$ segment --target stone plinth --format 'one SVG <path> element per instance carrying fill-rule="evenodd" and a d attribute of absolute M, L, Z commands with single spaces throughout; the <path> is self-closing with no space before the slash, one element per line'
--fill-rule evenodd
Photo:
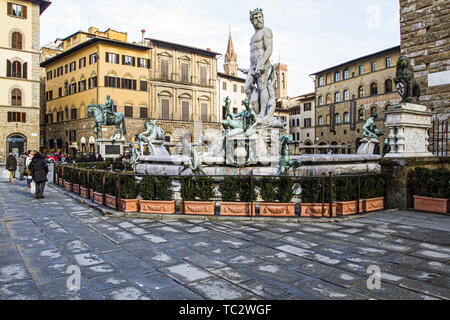
<path fill-rule="evenodd" d="M 120 155 L 125 153 L 125 148 L 126 142 L 124 139 L 120 140 L 110 139 L 97 139 L 97 149 L 99 154 L 101 154 L 104 159 L 114 159 L 119 158 Z"/>
<path fill-rule="evenodd" d="M 408 103 L 402 103 L 391 107 L 385 112 L 386 116 L 385 126 L 389 131 L 390 146 L 392 150 L 384 157 L 391 158 L 420 157 L 428 157 L 433 156 L 428 150 L 428 132 L 427 130 L 431 128 L 432 112 L 427 111 L 426 106 Z"/>

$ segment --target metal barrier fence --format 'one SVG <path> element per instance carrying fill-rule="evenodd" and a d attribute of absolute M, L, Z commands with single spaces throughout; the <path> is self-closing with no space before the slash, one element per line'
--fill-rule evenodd
<path fill-rule="evenodd" d="M 334 207 L 341 202 L 354 202 L 354 215 L 363 212 L 362 207 L 363 201 L 368 199 L 361 194 L 361 181 L 365 181 L 371 177 L 377 181 L 377 190 L 371 190 L 376 193 L 373 198 L 383 198 L 382 206 L 379 210 L 385 208 L 386 189 L 387 177 L 379 173 L 375 173 L 344 175 L 334 175 L 330 173 L 319 176 L 285 176 L 225 175 L 173 176 L 169 175 L 155 176 L 118 171 L 93 169 L 89 168 L 79 168 L 68 165 L 55 165 L 53 180 L 55 184 L 61 184 L 64 176 L 64 171 L 68 169 L 75 170 L 79 187 L 74 191 L 80 195 L 82 194 L 80 179 L 81 173 L 85 172 L 87 179 L 87 199 L 93 200 L 93 193 L 95 189 L 95 174 L 101 175 L 101 204 L 106 206 L 107 188 L 107 177 L 111 174 L 114 178 L 114 194 L 109 195 L 115 197 L 115 209 L 120 210 L 123 200 L 121 194 L 122 181 L 124 176 L 133 177 L 136 183 L 146 177 L 155 178 L 167 177 L 172 179 L 173 198 L 176 202 L 176 214 L 183 214 L 186 209 L 185 204 L 188 200 L 186 198 L 186 184 L 193 179 L 210 179 L 214 185 L 215 194 L 209 200 L 223 203 L 222 194 L 217 192 L 220 183 L 226 179 L 248 179 L 251 197 L 247 203 L 249 203 L 249 212 L 244 216 L 261 216 L 261 205 L 267 203 L 263 198 L 261 193 L 268 183 L 275 183 L 279 187 L 285 185 L 295 186 L 295 191 L 289 204 L 306 204 L 302 199 L 307 191 L 320 201 L 313 203 L 316 207 L 311 217 L 335 217 Z M 336 198 L 337 189 L 348 198 L 354 200 L 343 201 Z M 315 185 L 315 191 L 304 189 L 308 181 L 313 181 L 308 185 Z M 257 214 L 255 204 L 259 204 L 259 214 Z M 347 189 L 338 186 L 340 185 L 351 185 Z M 278 205 L 283 204 L 278 201 L 273 202 Z M 365 186 L 366 194 L 369 187 Z M 215 208 L 213 215 L 217 215 Z M 99 193 L 97 189 L 95 193 Z"/>
<path fill-rule="evenodd" d="M 432 127 L 429 131 L 429 151 L 433 153 L 433 155 L 438 156 L 448 156 L 448 147 L 449 142 L 448 131 L 448 125 L 449 119 L 441 119 L 435 118 L 432 122 Z"/>

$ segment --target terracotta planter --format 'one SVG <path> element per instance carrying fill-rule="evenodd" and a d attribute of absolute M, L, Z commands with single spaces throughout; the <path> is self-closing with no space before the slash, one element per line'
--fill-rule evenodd
<path fill-rule="evenodd" d="M 139 200 L 137 199 L 121 199 L 120 204 L 120 210 L 124 212 L 138 212 L 138 208 Z"/>
<path fill-rule="evenodd" d="M 262 202 L 261 201 L 260 206 L 259 216 L 278 217 L 295 217 L 295 203 L 274 203 Z"/>
<path fill-rule="evenodd" d="M 99 204 L 103 204 L 103 194 L 101 193 L 93 192 L 93 200 L 94 202 Z"/>
<path fill-rule="evenodd" d="M 215 201 L 184 201 L 184 208 L 181 210 L 183 214 L 192 215 L 214 215 L 215 213 Z"/>
<path fill-rule="evenodd" d="M 141 213 L 162 214 L 174 214 L 176 209 L 175 206 L 175 200 L 170 201 L 148 200 L 140 200 L 140 208 L 139 212 Z"/>
<path fill-rule="evenodd" d="M 64 182 L 64 188 L 68 191 L 72 191 L 72 183 L 70 182 Z"/>
<path fill-rule="evenodd" d="M 106 206 L 107 206 L 111 208 L 116 209 L 116 197 L 108 194 L 105 194 L 105 202 Z"/>
<path fill-rule="evenodd" d="M 450 213 L 450 199 L 435 198 L 419 196 L 414 195 L 414 209 L 416 210 L 430 212 L 446 214 L 446 213 Z"/>
<path fill-rule="evenodd" d="M 90 199 L 93 200 L 94 198 L 94 193 L 93 189 L 90 189 L 90 194 L 89 192 L 90 196 Z"/>
<path fill-rule="evenodd" d="M 80 189 L 79 190 L 80 186 L 79 184 L 73 184 L 72 186 L 72 190 L 73 192 L 78 194 Z"/>
<path fill-rule="evenodd" d="M 322 203 L 301 203 L 300 206 L 300 216 L 303 217 L 330 217 L 330 204 L 325 202 L 324 207 L 324 212 L 322 216 Z M 337 210 L 337 204 L 333 202 L 332 207 L 332 217 L 337 217 L 336 208 Z"/>
<path fill-rule="evenodd" d="M 256 209 L 256 205 L 255 203 L 245 202 L 221 202 L 220 205 L 220 215 L 223 216 L 251 216 L 251 215 L 255 216 Z"/>
<path fill-rule="evenodd" d="M 368 212 L 382 210 L 384 209 L 384 197 L 381 197 L 377 198 L 363 199 L 363 208 L 364 212 Z"/>
<path fill-rule="evenodd" d="M 81 196 L 85 198 L 88 198 L 88 189 L 80 186 L 80 188 Z"/>
<path fill-rule="evenodd" d="M 336 201 L 336 206 L 337 204 L 336 211 L 337 215 L 349 215 L 356 214 L 357 210 L 357 201 L 355 200 L 353 201 Z M 359 205 L 359 213 L 363 212 L 363 200 L 360 200 Z"/>

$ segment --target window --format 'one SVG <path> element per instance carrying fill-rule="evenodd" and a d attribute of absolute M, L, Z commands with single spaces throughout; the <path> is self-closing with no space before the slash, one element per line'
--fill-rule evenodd
<path fill-rule="evenodd" d="M 326 104 L 331 104 L 331 95 L 327 95 L 326 98 Z"/>
<path fill-rule="evenodd" d="M 311 109 L 311 103 L 305 103 L 304 106 L 304 111 L 310 111 Z"/>
<path fill-rule="evenodd" d="M 324 77 L 322 76 L 320 77 L 319 78 L 319 82 L 318 86 L 323 86 L 324 84 Z"/>
<path fill-rule="evenodd" d="M 8 122 L 19 122 L 26 123 L 26 113 L 20 112 L 8 112 L 7 115 L 8 118 L 7 119 Z"/>
<path fill-rule="evenodd" d="M 285 87 L 285 75 L 286 74 L 282 73 L 282 86 L 283 90 Z"/>
<path fill-rule="evenodd" d="M 245 89 L 244 86 L 241 86 L 241 92 L 242 94 L 245 93 Z"/>
<path fill-rule="evenodd" d="M 363 109 L 359 109 L 358 114 L 358 120 L 363 121 L 364 119 L 364 113 Z"/>
<path fill-rule="evenodd" d="M 161 60 L 161 78 L 167 80 L 169 79 L 169 65 L 167 60 Z"/>
<path fill-rule="evenodd" d="M 340 94 L 341 93 L 337 92 L 335 94 L 335 103 L 339 103 L 340 101 Z"/>
<path fill-rule="evenodd" d="M 346 80 L 349 79 L 350 75 L 349 77 L 349 70 L 347 69 L 345 69 L 343 73 L 343 77 L 345 81 Z"/>
<path fill-rule="evenodd" d="M 89 56 L 89 64 L 93 64 L 97 62 L 97 54 L 95 53 L 91 54 Z"/>
<path fill-rule="evenodd" d="M 136 90 L 136 85 L 137 81 L 132 79 L 130 79 L 122 78 L 121 81 L 122 81 L 121 84 L 122 89 L 135 90 Z"/>
<path fill-rule="evenodd" d="M 140 58 L 138 58 L 138 67 L 143 68 L 150 68 L 150 59 Z"/>
<path fill-rule="evenodd" d="M 370 95 L 373 96 L 378 94 L 377 85 L 377 83 L 375 82 L 371 84 L 370 89 Z"/>
<path fill-rule="evenodd" d="M 49 90 L 51 91 L 47 91 L 46 94 L 46 100 L 49 101 L 53 99 L 53 90 Z"/>
<path fill-rule="evenodd" d="M 105 87 L 120 88 L 120 78 L 116 77 L 105 76 Z"/>
<path fill-rule="evenodd" d="M 305 118 L 304 121 L 304 127 L 307 128 L 311 127 L 311 118 Z"/>
<path fill-rule="evenodd" d="M 335 113 L 335 124 L 339 124 L 340 122 L 340 114 L 339 113 Z"/>
<path fill-rule="evenodd" d="M 23 65 L 18 61 L 11 62 L 10 60 L 7 60 L 7 77 L 22 78 L 27 78 L 27 62 L 23 63 Z"/>
<path fill-rule="evenodd" d="M 345 123 L 349 123 L 349 112 L 344 112 L 344 120 L 343 118 L 344 122 Z"/>
<path fill-rule="evenodd" d="M 17 49 L 22 50 L 22 35 L 18 32 L 13 32 L 12 37 L 12 42 L 11 46 L 13 49 Z"/>
<path fill-rule="evenodd" d="M 140 107 L 140 118 L 144 119 L 148 118 L 148 108 L 146 107 Z"/>
<path fill-rule="evenodd" d="M 237 92 L 237 84 L 233 84 L 233 91 L 236 92 Z"/>
<path fill-rule="evenodd" d="M 78 84 L 78 90 L 79 92 L 87 90 L 86 89 L 86 80 L 81 80 L 83 81 L 79 81 Z"/>
<path fill-rule="evenodd" d="M 201 108 L 201 120 L 206 122 L 207 120 L 208 122 L 208 104 L 206 103 L 202 103 L 200 104 Z"/>
<path fill-rule="evenodd" d="M 387 93 L 392 92 L 393 88 L 392 81 L 391 79 L 387 79 L 385 82 L 385 92 Z"/>
<path fill-rule="evenodd" d="M 297 142 L 298 141 L 300 140 L 300 132 L 297 132 L 296 135 Z"/>
<path fill-rule="evenodd" d="M 15 88 L 15 89 L 12 90 L 11 95 L 11 105 L 14 106 L 22 106 L 22 93 L 20 89 Z"/>
<path fill-rule="evenodd" d="M 335 82 L 339 82 L 340 80 L 340 72 L 335 72 L 334 78 L 335 80 Z"/>
<path fill-rule="evenodd" d="M 377 112 L 377 107 L 375 106 L 371 108 L 371 115 L 376 112 Z"/>
<path fill-rule="evenodd" d="M 57 120 L 58 122 L 63 121 L 63 111 L 58 111 L 57 114 Z"/>
<path fill-rule="evenodd" d="M 361 86 L 358 88 L 358 98 L 363 98 L 365 95 L 364 88 L 365 87 Z"/>
<path fill-rule="evenodd" d="M 25 6 L 20 5 L 11 3 L 7 3 L 8 7 L 7 8 L 9 17 L 10 16 L 23 18 L 27 18 L 27 7 Z"/>
<path fill-rule="evenodd" d="M 88 79 L 88 88 L 91 89 L 97 87 L 97 76 L 95 76 Z M 105 82 L 105 87 L 106 85 L 106 80 Z"/>
<path fill-rule="evenodd" d="M 349 99 L 349 90 L 344 90 L 344 101 L 348 101 Z"/>
<path fill-rule="evenodd" d="M 140 91 L 147 91 L 148 82 L 145 80 L 140 80 Z"/>
<path fill-rule="evenodd" d="M 67 106 L 65 109 L 65 119 L 68 120 L 69 118 L 69 114 Z"/>
<path fill-rule="evenodd" d="M 318 101 L 318 105 L 321 106 L 323 105 L 323 96 L 319 96 Z"/>
<path fill-rule="evenodd" d="M 58 90 L 58 97 L 62 97 L 62 87 L 59 87 Z"/>
<path fill-rule="evenodd" d="M 124 65 L 135 66 L 135 57 L 128 56 L 122 55 L 122 64 Z"/>
<path fill-rule="evenodd" d="M 363 75 L 364 73 L 364 69 L 363 65 L 360 65 L 359 68 L 359 75 Z"/>
<path fill-rule="evenodd" d="M 371 71 L 374 72 L 376 71 L 376 61 L 372 61 L 374 62 L 371 62 Z"/>
<path fill-rule="evenodd" d="M 111 53 L 109 53 L 107 52 L 105 57 L 106 61 L 107 62 L 112 63 L 119 64 L 119 54 Z"/>
<path fill-rule="evenodd" d="M 200 84 L 206 86 L 207 84 L 207 68 L 203 66 L 201 66 L 200 69 Z"/>
<path fill-rule="evenodd" d="M 320 126 L 324 124 L 323 117 L 324 116 L 319 116 L 318 119 L 318 125 Z"/>
<path fill-rule="evenodd" d="M 169 118 L 169 99 L 163 99 L 161 100 L 162 108 L 162 119 L 168 120 Z"/>
<path fill-rule="evenodd" d="M 387 57 L 389 58 L 386 58 L 386 68 L 388 68 L 392 66 L 392 61 L 391 57 Z"/>
<path fill-rule="evenodd" d="M 86 57 L 82 57 L 84 58 L 79 59 L 79 68 L 85 67 L 86 65 Z"/>
<path fill-rule="evenodd" d="M 47 72 L 47 80 L 51 80 L 52 78 L 52 71 L 48 71 L 50 72 Z"/>
<path fill-rule="evenodd" d="M 129 117 L 132 118 L 133 116 L 133 107 L 131 106 L 124 106 L 125 113 L 125 117 Z"/>
<path fill-rule="evenodd" d="M 76 71 L 76 62 L 74 61 L 75 62 L 71 62 L 70 65 L 70 72 L 75 71 Z"/>
<path fill-rule="evenodd" d="M 297 119 L 297 127 L 300 127 L 300 119 Z"/>
<path fill-rule="evenodd" d="M 181 73 L 182 77 L 181 81 L 184 82 L 189 82 L 189 64 L 186 63 L 182 63 L 181 66 L 182 68 Z"/>
<path fill-rule="evenodd" d="M 77 109 L 73 108 L 72 110 L 71 108 L 71 119 L 73 120 L 77 119 Z"/>
<path fill-rule="evenodd" d="M 70 87 L 69 94 L 75 94 L 77 91 L 77 82 L 76 84 L 75 82 L 71 84 Z"/>
<path fill-rule="evenodd" d="M 187 101 L 182 101 L 182 120 L 185 121 L 189 121 L 189 102 Z"/>
<path fill-rule="evenodd" d="M 225 82 L 223 82 L 223 90 L 227 90 L 227 83 Z"/>

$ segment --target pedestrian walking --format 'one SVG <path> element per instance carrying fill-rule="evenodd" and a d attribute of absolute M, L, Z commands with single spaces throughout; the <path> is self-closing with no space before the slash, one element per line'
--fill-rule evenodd
<path fill-rule="evenodd" d="M 98 156 L 96 160 L 98 162 L 103 162 L 104 161 L 102 155 L 100 154 L 98 154 Z"/>
<path fill-rule="evenodd" d="M 12 183 L 14 181 L 15 173 L 17 169 L 17 160 L 13 153 L 9 153 L 9 155 L 7 159 L 6 166 L 7 170 L 10 171 L 10 182 Z"/>
<path fill-rule="evenodd" d="M 18 160 L 19 172 L 20 173 L 19 180 L 24 180 L 25 170 L 26 169 L 25 164 L 26 156 L 23 152 L 23 154 L 21 154 Z"/>
<path fill-rule="evenodd" d="M 47 180 L 47 176 L 49 169 L 46 161 L 39 152 L 35 152 L 33 158 L 29 167 L 34 182 L 36 187 L 35 196 L 33 196 L 37 199 L 41 199 L 45 197 L 43 195 L 45 187 L 45 184 Z"/>
<path fill-rule="evenodd" d="M 30 165 L 34 154 L 32 150 L 28 150 L 27 155 L 25 161 L 25 174 L 27 177 L 27 188 L 31 188 L 31 184 L 32 180 L 31 172 L 29 168 Z"/>

